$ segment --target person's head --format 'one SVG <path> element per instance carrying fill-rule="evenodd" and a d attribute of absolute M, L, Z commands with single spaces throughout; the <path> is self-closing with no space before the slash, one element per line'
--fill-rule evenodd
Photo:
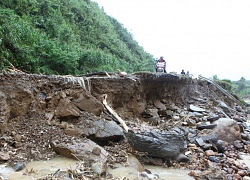
<path fill-rule="evenodd" d="M 165 57 L 161 56 L 160 59 L 163 59 Z"/>

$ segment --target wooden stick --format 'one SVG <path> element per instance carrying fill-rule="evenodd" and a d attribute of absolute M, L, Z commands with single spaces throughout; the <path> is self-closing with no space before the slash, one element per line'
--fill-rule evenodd
<path fill-rule="evenodd" d="M 120 118 L 118 114 L 108 105 L 106 100 L 107 98 L 107 94 L 104 94 L 102 98 L 102 102 L 108 111 L 113 115 L 114 115 L 114 116 L 120 123 L 123 127 L 126 132 L 128 132 L 128 127 L 124 121 L 123 122 L 122 118 Z"/>

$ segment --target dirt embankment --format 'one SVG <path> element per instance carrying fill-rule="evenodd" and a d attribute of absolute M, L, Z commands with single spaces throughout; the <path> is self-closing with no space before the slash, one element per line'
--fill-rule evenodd
<path fill-rule="evenodd" d="M 122 140 L 123 135 L 114 135 L 107 137 L 99 134 L 95 131 L 93 126 L 97 126 L 105 121 L 112 121 L 116 119 L 111 115 L 103 105 L 101 97 L 105 94 L 107 95 L 107 102 L 126 123 L 129 127 L 137 132 L 147 131 L 151 129 L 166 130 L 175 126 L 182 126 L 193 131 L 197 131 L 196 126 L 210 119 L 215 116 L 219 117 L 235 118 L 236 112 L 229 109 L 234 109 L 237 105 L 214 86 L 206 82 L 184 76 L 172 74 L 163 74 L 139 73 L 122 77 L 116 74 L 112 75 L 74 77 L 68 76 L 51 76 L 20 74 L 10 74 L 0 75 L 0 131 L 2 152 L 5 159 L 9 161 L 16 160 L 21 160 L 25 161 L 46 159 L 56 157 L 56 152 L 51 143 L 57 144 L 70 142 L 80 139 L 88 138 L 101 145 L 107 145 L 112 141 L 116 142 Z M 200 111 L 194 108 L 190 110 L 190 105 L 206 109 L 206 111 L 190 115 L 189 111 Z M 217 108 L 221 102 L 225 104 L 228 111 L 219 111 L 224 107 Z M 246 115 L 242 113 L 236 118 L 243 121 L 246 119 Z M 115 148 L 106 147 L 105 149 L 110 152 Z M 207 128 L 199 126 L 198 130 L 202 130 Z M 243 112 L 242 108 L 239 112 Z"/>

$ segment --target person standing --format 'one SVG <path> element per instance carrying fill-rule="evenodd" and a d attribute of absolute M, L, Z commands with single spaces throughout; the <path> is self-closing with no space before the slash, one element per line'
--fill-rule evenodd
<path fill-rule="evenodd" d="M 158 61 L 157 59 L 156 66 L 156 72 L 158 72 L 157 69 L 159 68 L 163 68 L 164 73 L 166 73 L 166 61 L 165 61 L 163 56 L 162 55 Z"/>
<path fill-rule="evenodd" d="M 182 69 L 181 74 L 185 75 L 185 73 L 184 69 Z"/>

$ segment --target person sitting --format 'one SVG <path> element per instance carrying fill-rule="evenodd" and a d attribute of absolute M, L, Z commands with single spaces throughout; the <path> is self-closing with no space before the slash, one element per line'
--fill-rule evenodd
<path fill-rule="evenodd" d="M 185 75 L 185 73 L 184 69 L 182 69 L 181 74 Z"/>
<path fill-rule="evenodd" d="M 163 57 L 162 55 L 158 61 L 157 59 L 156 66 L 156 71 L 157 73 L 159 68 L 160 70 L 162 68 L 165 74 L 166 72 L 166 62 L 163 58 Z"/>

